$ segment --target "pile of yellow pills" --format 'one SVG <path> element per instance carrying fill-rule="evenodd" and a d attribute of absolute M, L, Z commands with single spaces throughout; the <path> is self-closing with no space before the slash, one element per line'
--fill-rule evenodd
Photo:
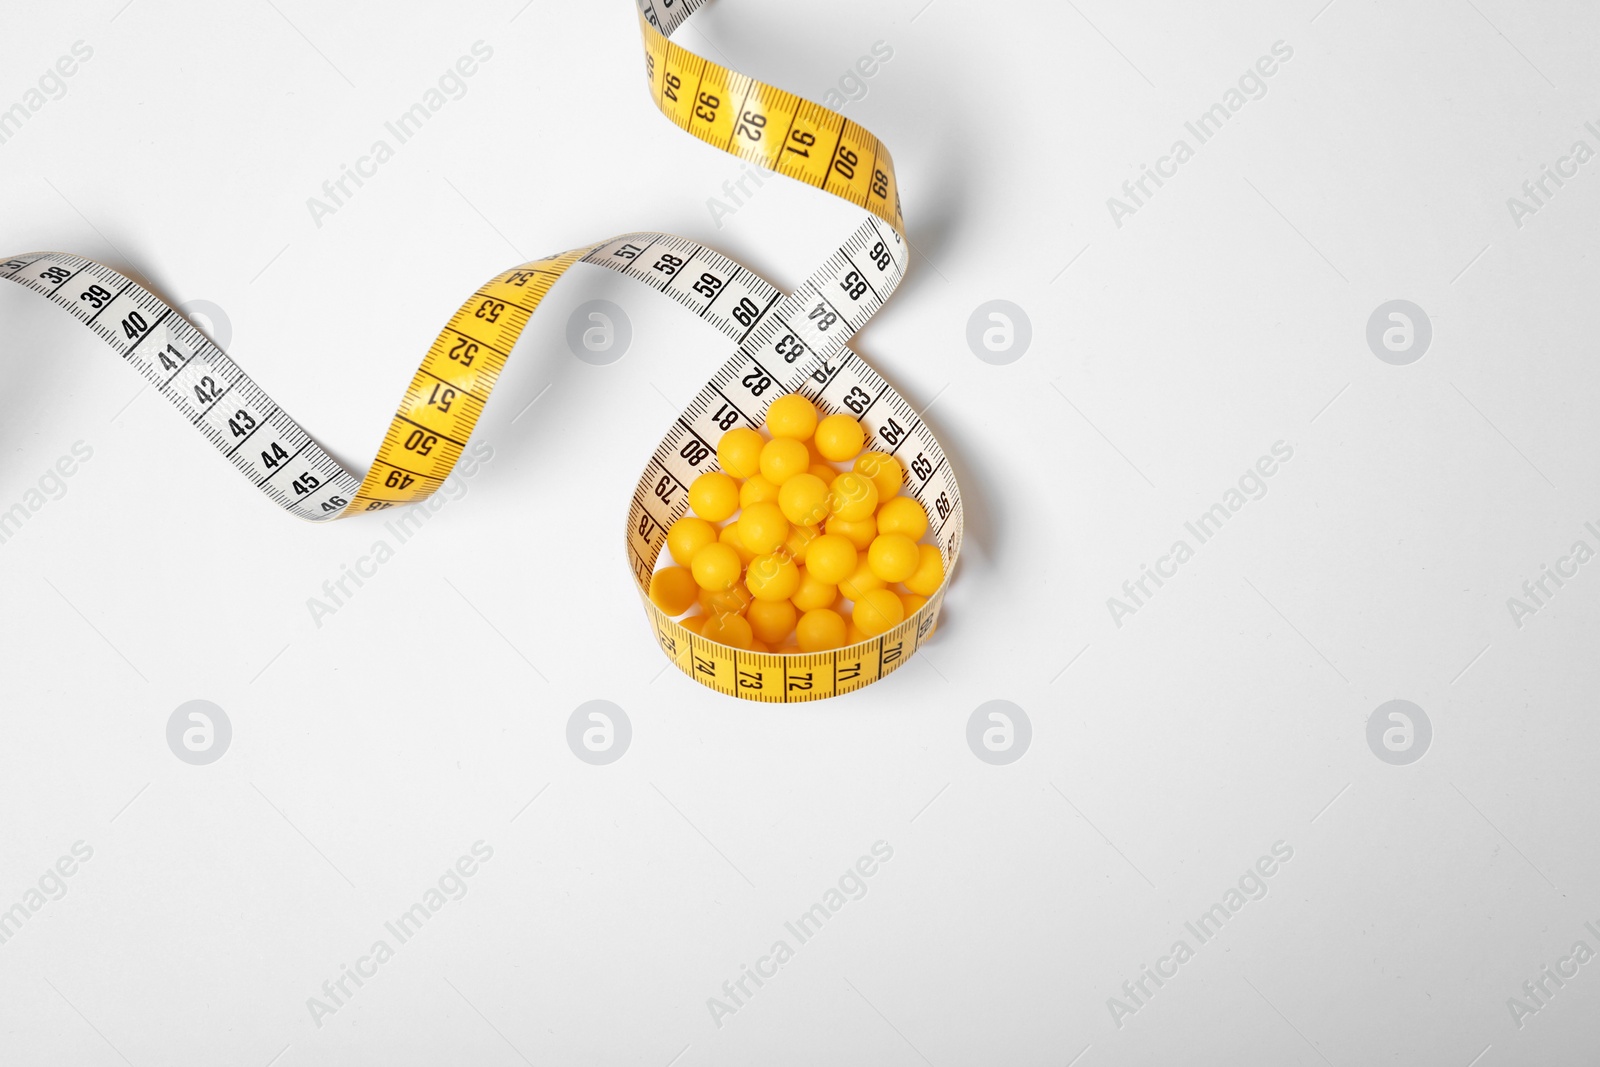
<path fill-rule="evenodd" d="M 898 460 L 884 452 L 863 452 L 868 434 L 858 420 L 844 413 L 823 416 L 805 395 L 791 394 L 776 398 L 766 412 L 765 433 L 745 426 L 725 430 L 715 449 L 720 469 L 697 476 L 687 489 L 690 513 L 675 521 L 666 533 L 667 554 L 649 582 L 649 599 L 699 637 L 741 650 L 784 653 L 820 653 L 885 634 L 918 611 L 944 581 L 943 561 L 935 545 L 920 543 L 929 530 L 929 516 L 917 499 L 901 494 L 904 472 Z"/>

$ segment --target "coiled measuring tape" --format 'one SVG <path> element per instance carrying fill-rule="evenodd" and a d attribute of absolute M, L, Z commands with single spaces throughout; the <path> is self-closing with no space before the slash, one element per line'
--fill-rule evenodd
<path fill-rule="evenodd" d="M 867 211 L 867 217 L 801 286 L 787 294 L 743 265 L 689 239 L 657 232 L 636 232 L 524 264 L 492 278 L 459 307 L 427 351 L 364 479 L 345 469 L 208 338 L 159 297 L 110 267 L 67 253 L 29 253 L 0 261 L 0 279 L 12 281 L 62 307 L 117 352 L 267 497 L 299 518 L 318 522 L 420 502 L 439 488 L 461 455 L 517 339 L 553 284 L 576 262 L 606 267 L 661 291 L 724 333 L 738 348 L 679 415 L 655 450 L 632 495 L 626 540 L 631 569 L 654 635 L 669 659 L 693 679 L 728 695 L 771 702 L 811 700 L 856 690 L 899 668 L 932 632 L 961 546 L 962 506 L 957 481 L 942 448 L 916 410 L 845 343 L 890 296 L 909 264 L 896 180 L 888 150 L 868 131 L 832 111 L 701 58 L 668 40 L 675 29 L 708 0 L 638 0 L 649 88 L 656 105 L 681 129 L 724 151 L 845 199 Z M 760 428 L 770 401 L 791 391 L 806 394 L 824 413 L 848 412 L 867 429 L 867 448 L 896 456 L 904 471 L 904 491 L 923 505 L 945 568 L 946 582 L 913 614 L 886 634 L 833 651 L 807 654 L 757 653 L 713 643 L 675 623 L 648 599 L 648 585 L 670 525 L 687 511 L 687 487 L 699 474 L 719 469 L 715 446 L 722 433 L 738 425 Z"/>

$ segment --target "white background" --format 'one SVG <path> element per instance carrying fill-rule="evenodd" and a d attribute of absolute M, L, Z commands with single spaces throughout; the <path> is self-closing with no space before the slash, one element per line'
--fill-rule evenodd
<path fill-rule="evenodd" d="M 305 604 L 384 533 L 376 520 L 304 526 L 262 501 L 102 346 L 35 295 L 1 285 L 0 509 L 17 502 L 77 440 L 94 455 L 0 550 L 0 909 L 12 906 L 80 839 L 94 854 L 0 951 L 0 1061 L 19 1064 L 1024 1063 L 1569 1064 L 1594 1054 L 1600 962 L 1590 962 L 1519 1028 L 1506 1001 L 1600 926 L 1593 688 L 1600 563 L 1588 563 L 1519 628 L 1506 602 L 1600 522 L 1592 319 L 1600 161 L 1589 163 L 1519 228 L 1505 202 L 1600 120 L 1594 9 L 1568 2 L 974 3 L 964 0 L 720 0 L 679 32 L 684 45 L 817 100 L 880 39 L 895 53 L 846 109 L 894 150 L 914 256 L 911 277 L 855 344 L 927 415 L 962 475 L 968 538 L 935 643 L 883 684 L 820 704 L 769 708 L 721 697 L 668 670 L 641 620 L 622 547 L 627 495 L 655 440 L 727 346 L 665 299 L 600 270 L 574 270 L 529 329 L 478 432 L 496 457 L 320 629 Z M 647 101 L 634 13 L 626 3 L 97 2 L 6 7 L 0 40 L 0 109 L 82 39 L 94 56 L 0 151 L 0 252 L 76 250 L 138 274 L 174 302 L 209 300 L 226 310 L 235 358 L 337 456 L 364 463 L 432 334 L 475 285 L 513 262 L 643 227 L 695 236 L 793 286 L 859 216 L 815 191 L 771 181 L 719 229 L 705 205 L 741 165 L 675 130 Z M 494 57 L 348 204 L 316 227 L 305 203 L 481 38 Z M 479 839 L 495 852 L 452 901 L 320 1027 L 306 1005 Z M 1280 40 L 1294 57 L 1134 215 L 1116 226 L 1105 204 Z M 1106 604 L 1280 440 L 1294 458 L 1134 615 L 1115 624 Z M 894 857 L 736 1013 L 715 1024 L 707 1004 L 879 840 Z M 1157 959 L 1277 841 L 1294 857 L 1134 1014 L 1116 1020 L 1107 1001 Z M 596 297 L 626 308 L 633 347 L 609 367 L 581 364 L 565 347 L 567 314 Z M 166 747 L 167 717 L 189 699 L 215 701 L 233 722 L 232 748 L 212 766 L 187 766 Z M 1367 348 L 1367 317 L 1394 297 L 1421 305 L 1435 334 L 1422 360 L 1393 367 Z M 1392 697 L 1424 708 L 1434 735 L 1421 761 L 1390 766 L 1367 746 L 1367 716 Z M 608 767 L 581 763 L 565 742 L 568 715 L 593 698 L 625 709 L 633 745 Z M 1026 309 L 1032 346 L 1009 366 L 980 362 L 964 339 L 973 309 L 997 297 Z M 1025 709 L 1033 743 L 1009 766 L 982 763 L 966 744 L 968 716 L 994 698 Z"/>

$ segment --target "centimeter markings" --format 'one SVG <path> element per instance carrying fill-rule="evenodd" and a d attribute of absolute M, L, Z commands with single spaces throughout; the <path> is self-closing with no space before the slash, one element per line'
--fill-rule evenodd
<path fill-rule="evenodd" d="M 879 637 L 847 648 L 820 653 L 776 654 L 734 650 L 676 626 L 645 599 L 660 645 L 675 665 L 705 685 L 730 695 L 766 702 L 807 701 L 842 694 L 875 682 L 905 662 L 932 630 L 932 614 L 927 615 L 927 625 L 916 625 L 914 619 Z"/>
<path fill-rule="evenodd" d="M 493 277 L 464 302 L 436 337 L 410 383 L 382 441 L 375 460 L 345 514 L 383 510 L 423 499 L 436 490 L 452 472 L 520 335 L 550 289 L 572 263 L 590 249 L 584 248 L 520 265 Z"/>
<path fill-rule="evenodd" d="M 667 40 L 686 13 L 678 13 L 670 28 L 658 28 L 661 13 L 653 7 L 653 0 L 643 0 L 640 9 L 646 52 L 646 72 L 653 100 L 667 117 L 686 132 L 722 150 L 843 198 L 884 219 L 898 230 L 902 228 L 899 196 L 892 162 L 883 143 L 863 127 L 819 105 L 715 64 Z"/>
<path fill-rule="evenodd" d="M 312 522 L 337 518 L 360 481 L 332 458 L 216 345 L 162 300 L 115 270 L 80 256 L 63 253 L 32 253 L 0 263 L 0 277 L 38 293 L 71 314 L 117 352 L 223 454 L 225 458 L 278 505 Z"/>
<path fill-rule="evenodd" d="M 643 15 L 649 23 L 663 34 L 669 36 L 674 32 L 676 28 L 708 0 L 643 0 L 640 6 Z"/>

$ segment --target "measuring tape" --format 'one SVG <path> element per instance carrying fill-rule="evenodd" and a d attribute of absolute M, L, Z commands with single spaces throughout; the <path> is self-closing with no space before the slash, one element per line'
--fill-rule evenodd
<path fill-rule="evenodd" d="M 635 582 L 656 639 L 671 662 L 697 681 L 732 696 L 774 702 L 816 699 L 859 689 L 901 666 L 932 631 L 962 543 L 962 506 L 956 479 L 940 444 L 912 406 L 846 343 L 883 304 L 902 278 L 909 261 L 893 164 L 886 148 L 868 131 L 832 111 L 703 59 L 668 40 L 674 30 L 708 0 L 638 0 L 650 92 L 659 109 L 683 130 L 726 152 L 850 201 L 868 212 L 862 224 L 799 287 L 787 294 L 742 264 L 687 238 L 656 232 L 635 232 L 524 264 L 492 278 L 463 303 L 429 347 L 364 478 L 346 470 L 215 344 L 162 299 L 107 265 L 67 253 L 29 253 L 0 261 L 0 275 L 62 307 L 112 348 L 271 500 L 302 519 L 319 522 L 416 503 L 437 490 L 459 459 L 516 341 L 552 285 L 576 262 L 606 267 L 662 292 L 729 337 L 737 350 L 705 384 L 658 444 L 632 495 L 626 541 Z M 845 412 L 863 423 L 868 449 L 892 454 L 905 469 L 904 491 L 923 506 L 945 567 L 946 583 L 900 625 L 878 637 L 823 654 L 780 654 L 743 651 L 706 640 L 667 617 L 648 597 L 648 585 L 672 522 L 687 512 L 687 487 L 699 474 L 718 469 L 716 442 L 735 425 L 760 429 L 771 400 L 790 392 L 804 393 L 825 413 Z"/>

